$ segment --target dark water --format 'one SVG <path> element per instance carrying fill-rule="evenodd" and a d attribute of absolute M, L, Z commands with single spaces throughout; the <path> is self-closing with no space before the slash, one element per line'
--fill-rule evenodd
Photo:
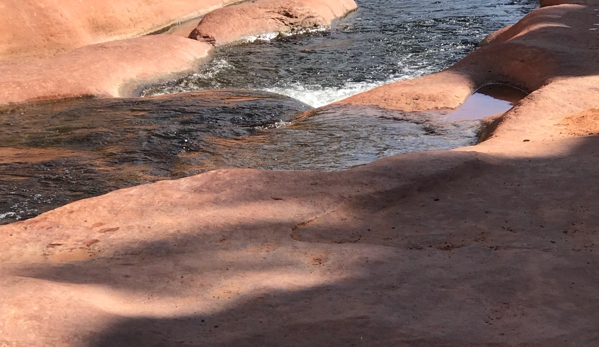
<path fill-rule="evenodd" d="M 211 158 L 219 154 L 213 153 L 212 138 L 222 140 L 251 135 L 295 118 L 310 107 L 290 98 L 264 92 L 238 91 L 208 91 L 162 98 L 130 99 L 93 99 L 34 104 L 18 107 L 0 107 L 0 178 L 0 224 L 31 217 L 78 199 L 99 195 L 118 189 L 164 179 L 181 178 L 213 169 Z"/>
<path fill-rule="evenodd" d="M 195 74 L 170 84 L 154 87 L 145 91 L 143 95 L 150 95 L 203 89 L 226 88 L 259 89 L 281 93 L 296 98 L 313 106 L 320 106 L 390 81 L 416 77 L 438 71 L 451 65 L 476 48 L 477 44 L 488 34 L 514 22 L 538 6 L 538 0 L 501 0 L 491 1 L 469 0 L 438 1 L 428 0 L 356 0 L 360 9 L 340 20 L 328 31 L 293 37 L 282 36 L 270 41 L 260 41 L 217 49 L 209 64 Z"/>
<path fill-rule="evenodd" d="M 281 95 L 249 90 L 219 90 L 136 99 L 85 99 L 0 108 L 0 224 L 28 218 L 76 200 L 99 195 L 118 189 L 163 179 L 179 178 L 222 167 L 246 167 L 270 169 L 294 169 L 337 170 L 367 163 L 385 156 L 412 151 L 453 148 L 475 143 L 479 124 L 478 120 L 447 121 L 448 114 L 408 113 L 385 111 L 370 107 L 335 107 L 315 111 L 302 102 Z M 219 49 L 210 63 L 198 73 L 169 85 L 151 89 L 148 93 L 231 87 L 273 90 L 286 93 L 297 99 L 319 104 L 395 79 L 418 76 L 444 68 L 471 51 L 486 34 L 516 20 L 536 6 L 536 1 L 497 1 L 492 5 L 475 1 L 419 1 L 361 0 L 360 10 L 337 23 L 331 31 L 250 43 Z"/>
<path fill-rule="evenodd" d="M 461 112 L 447 113 L 432 112 L 412 113 L 384 110 L 372 107 L 338 106 L 316 110 L 292 98 L 261 91 L 215 90 L 138 99 L 86 99 L 0 108 L 0 141 L 4 144 L 0 149 L 0 224 L 28 218 L 76 200 L 99 195 L 118 189 L 164 179 L 180 178 L 219 168 L 248 168 L 299 170 L 340 170 L 368 163 L 386 156 L 419 150 L 447 149 L 474 144 L 479 126 L 479 120 L 448 122 L 446 118 Z M 511 103 L 504 101 L 499 105 L 508 109 Z"/>

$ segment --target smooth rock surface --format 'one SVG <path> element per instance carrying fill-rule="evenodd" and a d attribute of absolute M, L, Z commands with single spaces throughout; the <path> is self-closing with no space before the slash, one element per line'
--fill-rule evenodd
<path fill-rule="evenodd" d="M 291 33 L 307 29 L 313 29 L 330 26 L 333 20 L 344 16 L 351 11 L 355 10 L 357 6 L 354 0 L 291 0 L 287 1 L 271 0 L 254 0 L 216 10 L 211 12 L 204 16 L 195 29 L 190 33 L 189 37 L 195 39 L 215 45 L 222 45 L 242 40 L 247 37 L 270 33 Z"/>
<path fill-rule="evenodd" d="M 317 346 L 399 346 L 574 347 L 599 345 L 599 271 L 599 216 L 596 199 L 599 194 L 599 138 L 593 125 L 599 108 L 597 31 L 588 30 L 597 22 L 598 1 L 586 1 L 584 5 L 547 6 L 526 17 L 513 36 L 481 48 L 446 72 L 381 88 L 345 101 L 345 105 L 364 104 L 393 109 L 451 108 L 460 104 L 476 87 L 493 79 L 528 88 L 532 93 L 489 127 L 486 142 L 459 150 L 417 153 L 391 157 L 349 171 L 330 173 L 242 170 L 219 170 L 188 178 L 134 187 L 68 205 L 36 218 L 0 227 L 0 277 L 0 346 Z"/>
<path fill-rule="evenodd" d="M 31 60 L 0 62 L 0 104 L 16 103 L 34 100 L 69 98 L 88 96 L 132 96 L 136 88 L 142 85 L 168 80 L 193 71 L 212 50 L 212 45 L 172 35 L 154 35 L 87 46 L 51 57 Z"/>
<path fill-rule="evenodd" d="M 17 59 L 24 57 L 44 57 L 60 52 L 68 51 L 87 45 L 135 37 L 147 34 L 184 20 L 194 18 L 225 5 L 237 2 L 240 0 L 121 0 L 117 1 L 93 0 L 68 1 L 62 0 L 0 0 L 0 60 Z"/>
<path fill-rule="evenodd" d="M 272 345 L 309 346 L 361 343 L 371 346 L 593 346 L 599 339 L 595 325 L 598 320 L 597 233 L 599 218 L 594 209 L 598 186 L 587 183 L 597 181 L 597 138 L 586 138 L 541 144 L 555 151 L 554 155 L 509 157 L 471 152 L 427 152 L 388 158 L 366 166 L 341 173 L 277 172 L 250 170 L 220 170 L 189 178 L 136 187 L 73 203 L 32 220 L 0 227 L 2 286 L 0 290 L 0 344 L 23 346 L 173 346 L 177 345 L 240 346 Z"/>

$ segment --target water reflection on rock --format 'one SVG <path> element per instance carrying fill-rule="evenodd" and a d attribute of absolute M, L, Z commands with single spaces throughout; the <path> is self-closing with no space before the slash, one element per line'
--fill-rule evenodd
<path fill-rule="evenodd" d="M 214 138 L 207 139 L 217 155 L 208 159 L 212 164 L 204 163 L 216 167 L 230 166 L 285 170 L 318 170 L 325 171 L 340 170 L 368 163 L 390 155 L 418 151 L 449 149 L 474 144 L 481 123 L 477 120 L 454 122 L 445 122 L 445 113 L 408 113 L 397 111 L 383 110 L 375 107 L 333 106 L 317 112 L 309 112 L 289 125 L 250 136 L 245 136 L 225 141 Z"/>
<path fill-rule="evenodd" d="M 100 195 L 113 190 L 163 179 L 181 178 L 214 169 L 229 167 L 245 167 L 271 169 L 337 170 L 367 163 L 389 155 L 414 151 L 454 148 L 475 143 L 480 121 L 446 122 L 441 114 L 405 113 L 366 107 L 333 106 L 317 111 L 294 99 L 266 92 L 220 90 L 141 99 L 91 99 L 0 108 L 2 122 L 0 156 L 0 224 L 31 217 L 78 199 Z"/>

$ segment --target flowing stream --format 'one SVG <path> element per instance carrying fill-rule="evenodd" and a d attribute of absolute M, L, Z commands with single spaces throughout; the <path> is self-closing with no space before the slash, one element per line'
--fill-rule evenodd
<path fill-rule="evenodd" d="M 258 37 L 242 44 L 219 48 L 209 62 L 196 73 L 173 82 L 146 88 L 141 94 L 147 97 L 128 99 L 80 99 L 0 107 L 0 140 L 0 224 L 26 219 L 76 200 L 99 195 L 118 189 L 158 180 L 178 178 L 224 167 L 307 170 L 340 170 L 367 163 L 386 156 L 413 151 L 454 148 L 475 143 L 480 122 L 476 118 L 506 111 L 521 95 L 495 99 L 478 92 L 458 111 L 448 114 L 390 112 L 370 107 L 330 107 L 316 112 L 313 108 L 392 81 L 415 77 L 441 70 L 476 48 L 477 43 L 494 30 L 513 23 L 537 6 L 537 0 L 501 0 L 482 3 L 478 0 L 433 1 L 383 0 L 357 0 L 360 9 L 337 22 L 332 29 L 298 36 Z"/>
<path fill-rule="evenodd" d="M 197 73 L 167 84 L 148 88 L 141 94 L 146 96 L 209 89 L 228 88 L 255 89 L 275 92 L 295 98 L 314 107 L 318 107 L 389 82 L 416 77 L 439 71 L 451 65 L 476 48 L 479 42 L 490 33 L 515 22 L 538 6 L 538 0 L 497 0 L 491 1 L 469 0 L 436 1 L 431 0 L 357 0 L 358 10 L 337 21 L 330 30 L 290 37 L 284 35 L 253 38 L 244 44 L 218 48 L 208 64 Z"/>

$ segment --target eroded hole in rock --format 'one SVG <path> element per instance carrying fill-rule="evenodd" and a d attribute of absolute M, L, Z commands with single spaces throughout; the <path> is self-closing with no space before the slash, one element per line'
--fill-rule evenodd
<path fill-rule="evenodd" d="M 504 113 L 513 107 L 515 104 L 528 95 L 527 93 L 519 89 L 503 84 L 492 84 L 479 89 L 467 99 L 463 105 L 456 110 L 448 114 L 445 118 L 449 121 L 462 120 L 473 120 L 480 119 Z"/>

